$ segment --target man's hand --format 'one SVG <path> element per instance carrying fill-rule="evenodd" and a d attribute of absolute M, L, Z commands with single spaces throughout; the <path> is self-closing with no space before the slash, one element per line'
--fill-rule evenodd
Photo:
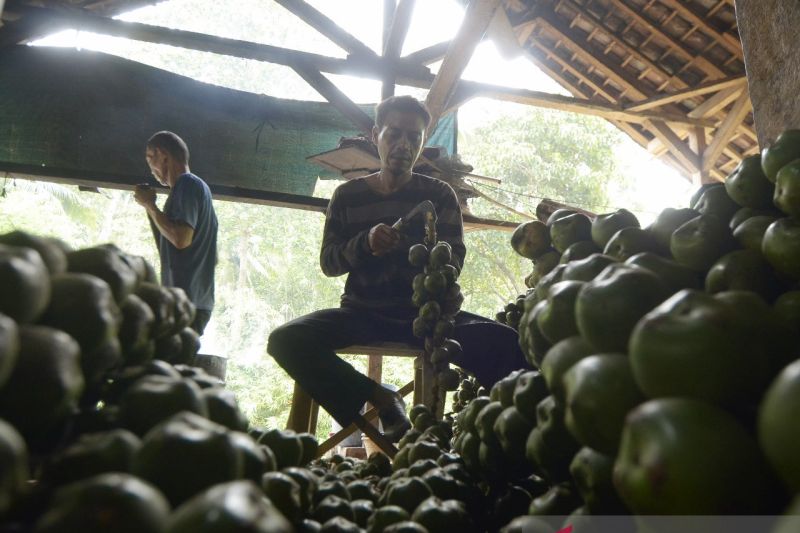
<path fill-rule="evenodd" d="M 151 206 L 155 206 L 156 198 L 156 191 L 151 187 L 147 185 L 136 185 L 134 193 L 134 198 L 137 203 L 145 207 Z"/>
<path fill-rule="evenodd" d="M 393 249 L 399 243 L 401 236 L 399 232 L 393 228 L 385 224 L 381 223 L 371 228 L 368 235 L 368 243 L 373 255 L 380 256 L 385 254 Z"/>

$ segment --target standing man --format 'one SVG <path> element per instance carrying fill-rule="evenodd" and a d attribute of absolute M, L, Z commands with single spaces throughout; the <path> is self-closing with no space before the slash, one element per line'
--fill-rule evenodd
<path fill-rule="evenodd" d="M 460 207 L 453 189 L 443 181 L 411 172 L 424 146 L 425 132 L 432 117 L 423 104 L 410 96 L 395 96 L 377 105 L 372 138 L 380 156 L 381 168 L 377 173 L 343 183 L 333 193 L 327 212 L 320 257 L 322 272 L 328 276 L 348 275 L 339 308 L 320 310 L 296 319 L 274 330 L 269 337 L 268 351 L 296 382 L 345 428 L 351 423 L 366 400 L 378 409 L 385 436 L 396 443 L 410 426 L 399 395 L 372 381 L 336 355 L 335 350 L 349 345 L 382 342 L 402 342 L 421 345 L 421 341 L 412 335 L 412 322 L 419 312 L 412 302 L 412 280 L 419 270 L 408 263 L 408 248 L 424 240 L 424 222 L 418 216 L 402 234 L 390 226 L 423 200 L 433 201 L 438 216 L 437 236 L 451 245 L 453 265 L 460 271 L 466 251 L 463 241 L 463 225 Z M 455 363 L 474 373 L 483 386 L 489 387 L 513 370 L 528 367 L 513 329 L 488 319 L 465 312 L 456 314 L 454 338 L 462 344 L 463 354 Z"/>
<path fill-rule="evenodd" d="M 144 207 L 155 236 L 161 263 L 161 285 L 182 288 L 196 308 L 196 315 L 191 327 L 201 336 L 209 320 L 214 304 L 214 271 L 217 261 L 217 237 L 218 225 L 209 188 L 205 182 L 189 170 L 189 148 L 178 135 L 168 131 L 161 131 L 153 135 L 148 141 L 146 147 L 146 160 L 152 174 L 157 181 L 170 189 L 163 211 L 156 206 L 156 191 L 145 185 L 137 185 L 134 195 L 135 201 Z"/>

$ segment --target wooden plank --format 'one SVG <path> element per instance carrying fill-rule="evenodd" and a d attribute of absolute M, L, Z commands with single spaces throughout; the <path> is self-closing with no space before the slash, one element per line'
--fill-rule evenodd
<path fill-rule="evenodd" d="M 367 134 L 372 131 L 374 120 L 357 105 L 329 80 L 318 71 L 308 68 L 297 66 L 293 66 L 294 70 L 308 83 L 332 104 L 338 110 L 364 133 Z"/>
<path fill-rule="evenodd" d="M 133 176 L 117 176 L 89 171 L 14 164 L 0 161 L 0 172 L 7 172 L 14 178 L 91 187 L 98 187 L 121 190 L 133 190 L 136 184 L 143 182 L 141 175 Z M 330 200 L 324 198 L 220 185 L 208 183 L 214 199 L 234 202 L 290 208 L 325 213 Z M 465 229 L 487 229 L 507 231 L 513 231 L 518 224 L 513 222 L 484 218 L 464 213 L 463 217 Z"/>
<path fill-rule="evenodd" d="M 608 104 L 556 94 L 497 86 L 475 82 L 461 81 L 459 99 L 465 100 L 479 96 L 557 110 L 598 116 L 611 120 L 644 124 L 651 120 L 673 122 L 677 123 L 711 127 L 715 125 L 714 120 L 689 118 L 682 114 L 656 111 L 631 112 L 618 105 Z"/>
<path fill-rule="evenodd" d="M 687 114 L 689 117 L 698 118 L 712 116 L 716 114 L 738 98 L 742 91 L 747 86 L 739 86 L 726 89 L 709 98 Z"/>
<path fill-rule="evenodd" d="M 426 99 L 426 103 L 431 113 L 432 119 L 427 132 L 433 131 L 439 118 L 456 86 L 476 47 L 482 38 L 488 26 L 495 11 L 500 4 L 500 0 L 471 0 L 466 10 L 464 19 L 456 35 L 450 44 L 442 64 L 432 84 Z"/>
<path fill-rule="evenodd" d="M 390 30 L 383 44 L 383 57 L 394 58 L 399 57 L 408 32 L 415 4 L 415 0 L 399 0 L 393 15 Z"/>
<path fill-rule="evenodd" d="M 653 96 L 656 91 L 639 86 L 640 82 L 614 65 L 609 64 L 606 57 L 590 49 L 587 42 L 583 41 L 561 22 L 549 14 L 541 12 L 540 20 L 563 41 L 571 45 L 572 51 L 583 57 L 587 62 L 603 72 L 618 85 L 624 89 L 630 99 L 641 99 Z"/>
<path fill-rule="evenodd" d="M 569 62 L 562 58 L 557 54 L 549 50 L 535 40 L 532 43 L 534 47 L 539 49 L 542 54 L 548 59 L 553 61 L 559 65 L 563 69 L 571 73 L 584 84 L 591 88 L 596 94 L 601 96 L 609 102 L 616 104 L 618 99 L 605 88 L 605 85 L 601 85 L 590 79 Z"/>
<path fill-rule="evenodd" d="M 411 63 L 417 63 L 423 65 L 428 65 L 444 58 L 451 41 L 447 40 L 435 44 L 421 49 L 406 55 L 402 58 Z"/>
<path fill-rule="evenodd" d="M 669 8 L 674 9 L 682 18 L 699 27 L 719 44 L 725 48 L 736 57 L 743 58 L 743 53 L 741 44 L 734 36 L 715 27 L 704 17 L 698 13 L 691 7 L 681 0 L 675 0 L 667 4 Z"/>
<path fill-rule="evenodd" d="M 678 52 L 689 62 L 693 62 L 700 68 L 713 78 L 720 78 L 727 77 L 726 73 L 716 65 L 701 54 L 697 54 L 684 43 L 662 30 L 659 24 L 649 19 L 645 16 L 643 12 L 630 6 L 623 0 L 609 0 L 616 10 L 627 15 L 651 33 L 668 42 L 672 49 Z"/>
<path fill-rule="evenodd" d="M 622 49 L 631 57 L 635 58 L 649 69 L 653 70 L 666 79 L 668 83 L 674 84 L 679 90 L 688 87 L 687 83 L 676 75 L 669 72 L 646 56 L 640 49 L 633 46 L 623 39 L 621 35 L 606 26 L 601 18 L 578 5 L 571 0 L 560 0 L 563 4 L 568 6 L 574 10 L 583 18 L 594 24 L 597 29 L 607 35 L 610 40 L 617 46 Z"/>
<path fill-rule="evenodd" d="M 738 76 L 719 80 L 716 80 L 683 90 L 657 96 L 643 101 L 630 104 L 624 108 L 631 111 L 642 111 L 667 104 L 686 100 L 695 97 L 732 88 L 739 89 L 741 85 L 746 84 L 747 81 L 745 76 Z"/>
<path fill-rule="evenodd" d="M 717 130 L 712 141 L 703 153 L 702 164 L 702 169 L 707 169 L 711 168 L 722 153 L 725 146 L 729 143 L 737 128 L 752 109 L 749 92 L 746 86 L 726 118 Z"/>
<path fill-rule="evenodd" d="M 701 168 L 699 155 L 691 150 L 687 144 L 682 141 L 668 125 L 654 121 L 649 128 L 664 144 L 682 165 L 692 172 L 698 172 Z"/>
<path fill-rule="evenodd" d="M 414 77 L 423 77 L 430 76 L 430 71 L 426 68 L 402 62 L 391 64 L 378 57 L 351 57 L 343 59 L 267 45 L 208 35 L 204 34 L 106 18 L 83 13 L 69 12 L 43 8 L 25 7 L 25 16 L 49 20 L 62 29 L 73 28 L 140 41 L 161 44 L 224 55 L 291 66 L 300 65 L 311 67 L 322 72 L 366 76 L 379 79 L 384 75 L 391 74 Z"/>
<path fill-rule="evenodd" d="M 279 4 L 302 20 L 337 45 L 349 53 L 357 56 L 374 57 L 376 56 L 375 52 L 362 42 L 338 25 L 332 20 L 314 7 L 303 0 L 274 0 Z"/>

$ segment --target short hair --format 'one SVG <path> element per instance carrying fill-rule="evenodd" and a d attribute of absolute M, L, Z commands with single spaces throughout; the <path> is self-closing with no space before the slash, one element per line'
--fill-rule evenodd
<path fill-rule="evenodd" d="M 375 111 L 375 125 L 380 128 L 384 123 L 388 114 L 393 111 L 406 112 L 411 112 L 415 113 L 423 119 L 426 129 L 431 121 L 431 115 L 425 104 L 412 96 L 403 95 L 390 97 L 377 104 Z"/>
<path fill-rule="evenodd" d="M 168 131 L 159 131 L 151 136 L 147 142 L 147 147 L 162 149 L 180 163 L 189 164 L 189 150 L 185 142 L 175 133 Z"/>

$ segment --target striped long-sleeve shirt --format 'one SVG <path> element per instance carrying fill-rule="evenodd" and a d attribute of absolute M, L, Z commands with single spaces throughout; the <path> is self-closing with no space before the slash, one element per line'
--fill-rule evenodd
<path fill-rule="evenodd" d="M 388 195 L 381 195 L 369 187 L 365 178 L 354 179 L 339 186 L 333 193 L 327 212 L 320 257 L 321 268 L 324 274 L 331 277 L 348 274 L 341 303 L 345 307 L 357 307 L 373 309 L 385 315 L 399 318 L 411 316 L 417 311 L 411 302 L 413 277 L 421 270 L 408 263 L 408 247 L 424 241 L 424 221 L 422 216 L 415 217 L 404 231 L 406 238 L 394 251 L 382 256 L 373 256 L 368 245 L 368 233 L 371 228 L 380 223 L 391 225 L 422 201 L 431 200 L 435 206 L 437 217 L 437 239 L 446 241 L 451 245 L 453 254 L 452 264 L 460 271 L 466 252 L 463 240 L 463 221 L 456 195 L 449 185 L 439 180 L 419 174 L 413 174 L 410 180 L 400 189 Z"/>

